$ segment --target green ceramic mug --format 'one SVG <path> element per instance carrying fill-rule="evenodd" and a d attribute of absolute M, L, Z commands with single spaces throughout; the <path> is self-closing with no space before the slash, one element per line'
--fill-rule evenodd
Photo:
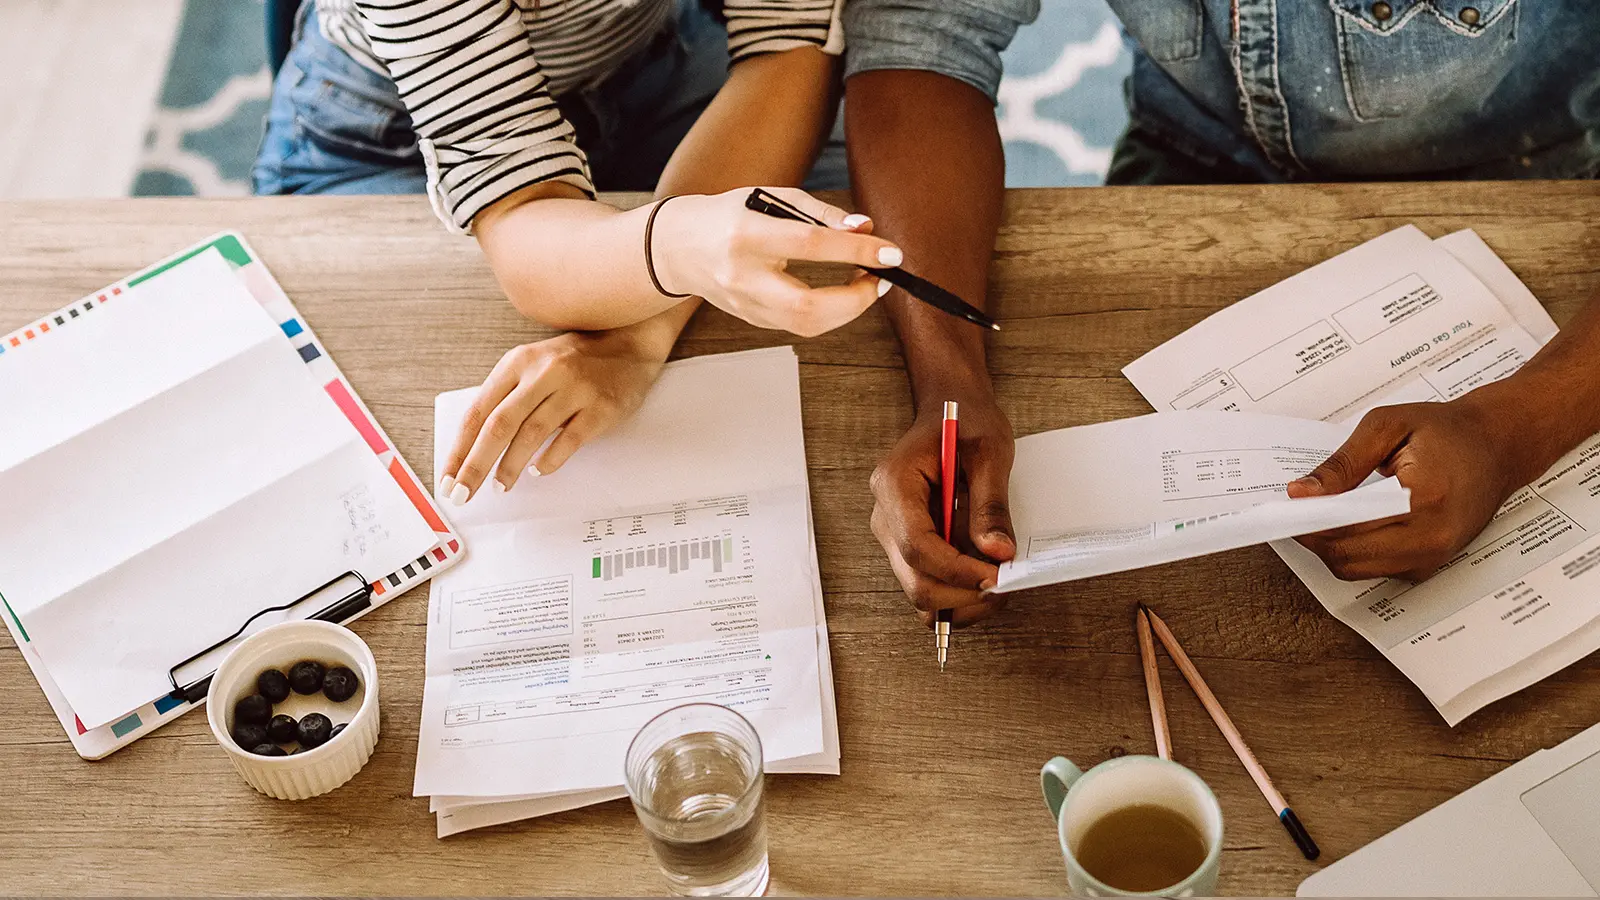
<path fill-rule="evenodd" d="M 1066 865 L 1069 886 L 1075 894 L 1089 896 L 1213 896 L 1218 876 L 1223 833 L 1221 809 L 1212 791 L 1196 774 L 1179 764 L 1149 756 L 1124 756 L 1106 761 L 1085 772 L 1063 757 L 1052 758 L 1040 771 L 1045 802 L 1057 826 L 1058 838 Z M 1077 854 L 1090 827 L 1122 809 L 1144 805 L 1160 806 L 1178 814 L 1196 829 L 1205 845 L 1204 860 L 1188 875 L 1168 886 L 1146 892 L 1125 890 L 1108 885 L 1086 869 Z"/>

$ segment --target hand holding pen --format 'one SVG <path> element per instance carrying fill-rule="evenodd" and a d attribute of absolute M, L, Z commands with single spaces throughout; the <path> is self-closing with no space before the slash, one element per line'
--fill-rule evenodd
<path fill-rule="evenodd" d="M 785 330 L 807 338 L 837 328 L 856 318 L 890 288 L 889 282 L 865 273 L 846 284 L 813 288 L 784 271 L 790 260 L 846 264 L 866 269 L 900 264 L 904 253 L 892 243 L 871 235 L 871 221 L 865 216 L 853 215 L 794 189 L 773 188 L 770 195 L 795 208 L 807 210 L 799 221 L 751 215 L 745 204 L 748 188 L 715 195 L 681 195 L 657 201 L 645 216 L 643 265 L 659 293 L 673 298 L 696 296 L 758 327 Z"/>
<path fill-rule="evenodd" d="M 863 267 L 871 275 L 879 279 L 879 297 L 888 291 L 883 282 L 900 287 L 913 297 L 948 314 L 984 328 L 998 331 L 1000 327 L 983 312 L 949 291 L 900 268 L 900 257 L 897 250 L 894 259 L 882 258 L 877 266 L 868 264 Z M 750 193 L 745 202 L 747 208 L 770 217 L 821 226 L 825 223 L 765 189 L 757 188 Z"/>
<path fill-rule="evenodd" d="M 943 406 L 932 397 L 903 436 L 876 467 L 870 483 L 875 500 L 870 523 L 894 573 L 925 626 L 935 628 L 937 610 L 951 609 L 952 629 L 960 629 L 1002 609 L 1009 594 L 983 594 L 998 578 L 997 563 L 1014 558 L 1015 547 L 1008 507 L 1008 478 L 1012 463 L 1013 446 L 1009 424 L 992 398 L 961 394 L 959 409 L 960 450 L 956 460 L 961 497 L 956 506 L 950 541 L 945 540 L 941 515 Z"/>

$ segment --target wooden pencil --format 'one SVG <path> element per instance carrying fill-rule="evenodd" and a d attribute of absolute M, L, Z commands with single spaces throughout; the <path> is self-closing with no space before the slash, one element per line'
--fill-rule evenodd
<path fill-rule="evenodd" d="M 1136 611 L 1136 631 L 1140 650 L 1143 672 L 1151 714 L 1158 757 L 1165 760 L 1171 760 L 1171 740 L 1151 628 L 1145 607 L 1141 604 Z"/>
<path fill-rule="evenodd" d="M 1321 854 L 1319 849 L 1283 796 L 1275 786 L 1212 691 L 1162 619 L 1142 604 L 1141 608 L 1148 617 L 1153 630 L 1263 795 L 1272 806 L 1279 819 L 1307 859 L 1314 859 Z"/>

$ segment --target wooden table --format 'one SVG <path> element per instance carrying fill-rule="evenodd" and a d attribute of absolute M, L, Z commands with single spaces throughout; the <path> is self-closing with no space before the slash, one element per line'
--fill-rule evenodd
<path fill-rule="evenodd" d="M 883 316 L 875 311 L 845 329 L 798 345 L 818 548 L 827 603 L 843 744 L 843 777 L 773 777 L 768 811 L 775 891 L 823 894 L 1061 894 L 1067 889 L 1053 833 L 1037 792 L 1038 765 L 1058 752 L 1084 764 L 1153 747 L 1130 615 L 1137 600 L 1163 613 L 1332 861 L 1530 753 L 1600 720 L 1600 657 L 1582 662 L 1449 730 L 1415 689 L 1360 638 L 1330 617 L 1266 547 L 1026 593 L 996 619 L 958 636 L 950 674 L 936 677 L 928 634 L 916 625 L 868 529 L 870 469 L 909 422 L 908 396 L 897 346 Z M 410 796 L 422 687 L 425 592 L 399 598 L 358 624 L 384 669 L 383 737 L 374 760 L 353 782 L 329 796 L 293 805 L 259 798 L 235 775 L 198 714 L 188 716 L 98 764 L 77 759 L 9 639 L 0 648 L 0 678 L 11 698 L 0 726 L 0 893 L 514 894 L 659 892 L 663 887 L 626 801 L 438 841 L 426 801 Z M 1148 412 L 1119 367 L 1219 308 L 1385 230 L 1413 221 L 1433 235 L 1474 226 L 1563 322 L 1600 286 L 1600 187 L 1573 183 L 1019 191 L 1010 196 L 994 269 L 994 290 L 1006 328 L 991 344 L 997 389 L 1019 435 Z M 157 200 L 0 204 L 0 332 L 17 326 L 221 228 L 247 234 L 420 474 L 431 474 L 431 407 L 437 391 L 477 383 L 507 347 L 541 336 L 502 299 L 472 241 L 447 236 L 416 198 Z M 1215 787 L 1228 819 L 1221 891 L 1286 895 L 1310 872 L 1176 671 L 1162 660 L 1177 757 Z M 688 356 L 784 342 L 712 310 L 694 320 L 678 351 Z"/>

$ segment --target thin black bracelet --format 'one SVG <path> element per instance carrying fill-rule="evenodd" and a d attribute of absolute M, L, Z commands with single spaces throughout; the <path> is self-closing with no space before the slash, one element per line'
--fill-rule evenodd
<path fill-rule="evenodd" d="M 692 296 L 691 294 L 678 294 L 667 291 L 660 282 L 656 272 L 653 260 L 652 247 L 653 228 L 656 216 L 665 203 L 675 198 L 677 194 L 663 198 L 655 204 L 648 215 L 644 231 L 644 259 L 650 280 L 657 291 L 664 296 L 675 299 L 683 299 Z"/>

